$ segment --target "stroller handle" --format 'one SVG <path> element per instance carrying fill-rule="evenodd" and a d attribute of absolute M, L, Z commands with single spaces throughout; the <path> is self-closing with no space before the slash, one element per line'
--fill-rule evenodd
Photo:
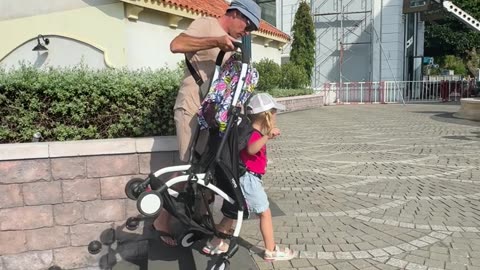
<path fill-rule="evenodd" d="M 249 50 L 245 48 L 246 44 L 241 42 L 233 42 L 234 47 L 240 49 L 242 53 L 242 63 L 247 63 L 247 65 L 250 61 L 251 56 L 250 55 L 250 50 Z M 221 66 L 223 61 L 224 56 L 226 52 L 224 51 L 220 51 L 218 55 L 216 60 L 216 64 L 217 66 Z"/>

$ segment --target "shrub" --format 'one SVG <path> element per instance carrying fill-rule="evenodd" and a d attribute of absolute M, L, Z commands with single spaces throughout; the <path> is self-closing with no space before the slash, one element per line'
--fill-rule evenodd
<path fill-rule="evenodd" d="M 278 87 L 281 77 L 281 69 L 279 65 L 272 60 L 264 58 L 257 63 L 253 64 L 259 73 L 259 81 L 256 89 L 259 91 L 268 92 L 277 87 Z"/>
<path fill-rule="evenodd" d="M 467 75 L 467 68 L 465 64 L 461 58 L 453 55 L 446 55 L 441 61 L 443 65 L 443 68 L 450 70 L 454 70 L 455 75 Z"/>
<path fill-rule="evenodd" d="M 281 83 L 280 87 L 288 89 L 288 88 L 292 89 L 297 88 L 302 88 L 307 85 L 308 85 L 308 78 L 305 69 L 291 62 L 290 62 L 281 66 L 281 72 L 282 76 Z"/>
<path fill-rule="evenodd" d="M 276 88 L 278 89 L 272 89 L 270 93 L 271 93 L 272 96 L 277 98 L 280 97 L 287 97 L 304 95 L 308 95 L 313 94 L 313 89 L 309 88 L 289 89 L 280 89 Z"/>
<path fill-rule="evenodd" d="M 54 141 L 164 135 L 174 135 L 173 107 L 182 74 L 179 70 L 140 70 L 132 71 L 124 69 L 108 69 L 96 71 L 81 67 L 40 70 L 32 67 L 23 66 L 16 70 L 0 70 L 0 143 L 30 141 L 34 132 L 40 132 L 45 141 Z"/>

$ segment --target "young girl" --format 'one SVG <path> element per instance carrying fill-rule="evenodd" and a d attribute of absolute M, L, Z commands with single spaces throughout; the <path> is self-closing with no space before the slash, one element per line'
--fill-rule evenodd
<path fill-rule="evenodd" d="M 252 133 L 246 148 L 240 152 L 240 157 L 246 167 L 247 171 L 240 179 L 240 185 L 248 206 L 249 212 L 259 215 L 260 219 L 260 230 L 263 237 L 265 248 L 264 260 L 268 261 L 289 260 L 295 257 L 295 252 L 286 247 L 282 249 L 275 245 L 271 213 L 267 196 L 262 185 L 262 177 L 265 173 L 267 164 L 266 147 L 267 141 L 280 135 L 280 130 L 275 127 L 276 117 L 276 111 L 285 109 L 284 105 L 277 103 L 269 94 L 261 93 L 252 97 L 248 105 L 247 113 L 251 121 L 254 130 Z M 218 238 L 214 237 L 203 249 L 203 252 L 214 255 L 223 253 L 228 250 L 228 244 Z M 225 233 L 232 227 L 233 220 L 224 217 L 216 229 Z"/>

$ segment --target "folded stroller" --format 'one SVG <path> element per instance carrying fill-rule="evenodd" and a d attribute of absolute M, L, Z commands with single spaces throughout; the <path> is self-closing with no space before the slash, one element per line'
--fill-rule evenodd
<path fill-rule="evenodd" d="M 137 209 L 143 215 L 148 217 L 157 215 L 162 207 L 178 219 L 185 229 L 175 238 L 181 247 L 190 247 L 195 241 L 213 236 L 230 239 L 230 245 L 228 251 L 220 256 L 211 269 L 229 269 L 229 260 L 238 250 L 238 239 L 244 218 L 248 217 L 248 212 L 245 201 L 239 185 L 239 178 L 245 171 L 239 159 L 239 149 L 246 145 L 251 129 L 247 118 L 241 114 L 242 108 L 238 105 L 245 104 L 253 88 L 245 89 L 245 81 L 252 70 L 249 64 L 250 60 L 250 53 L 242 47 L 242 43 L 235 43 L 236 47 L 240 49 L 241 54 L 237 52 L 233 57 L 241 58 L 241 63 L 237 61 L 239 72 L 235 77 L 235 81 L 230 81 L 230 86 L 236 84 L 231 91 L 225 91 L 225 96 L 218 97 L 218 93 L 212 92 L 212 85 L 219 82 L 221 67 L 225 52 L 220 52 L 217 58 L 215 71 L 211 84 L 210 90 L 203 102 L 199 115 L 199 128 L 195 134 L 191 148 L 190 164 L 163 168 L 151 174 L 145 179 L 131 179 L 124 188 L 129 199 L 137 200 Z M 232 236 L 217 232 L 210 205 L 216 194 L 228 203 L 223 205 L 233 213 L 229 216 L 224 211 L 223 215 L 237 220 Z M 200 154 L 195 151 L 201 129 L 207 129 L 209 134 L 208 142 L 204 151 Z M 167 181 L 158 188 L 150 188 L 152 181 L 157 182 L 162 175 L 174 172 L 179 172 L 183 174 Z M 175 191 L 172 187 L 182 182 L 186 183 L 184 189 Z M 228 106 L 220 106 L 213 101 L 220 99 L 228 102 Z"/>

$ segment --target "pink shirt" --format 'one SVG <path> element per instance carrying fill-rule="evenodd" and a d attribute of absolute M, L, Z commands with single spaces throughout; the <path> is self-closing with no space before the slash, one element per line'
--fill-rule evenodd
<path fill-rule="evenodd" d="M 253 155 L 248 155 L 247 148 L 243 149 L 240 153 L 240 157 L 247 169 L 249 171 L 260 174 L 265 174 L 267 164 L 266 147 L 266 143 L 257 153 Z M 263 136 L 258 130 L 254 130 L 248 142 L 247 147 L 263 137 Z"/>

